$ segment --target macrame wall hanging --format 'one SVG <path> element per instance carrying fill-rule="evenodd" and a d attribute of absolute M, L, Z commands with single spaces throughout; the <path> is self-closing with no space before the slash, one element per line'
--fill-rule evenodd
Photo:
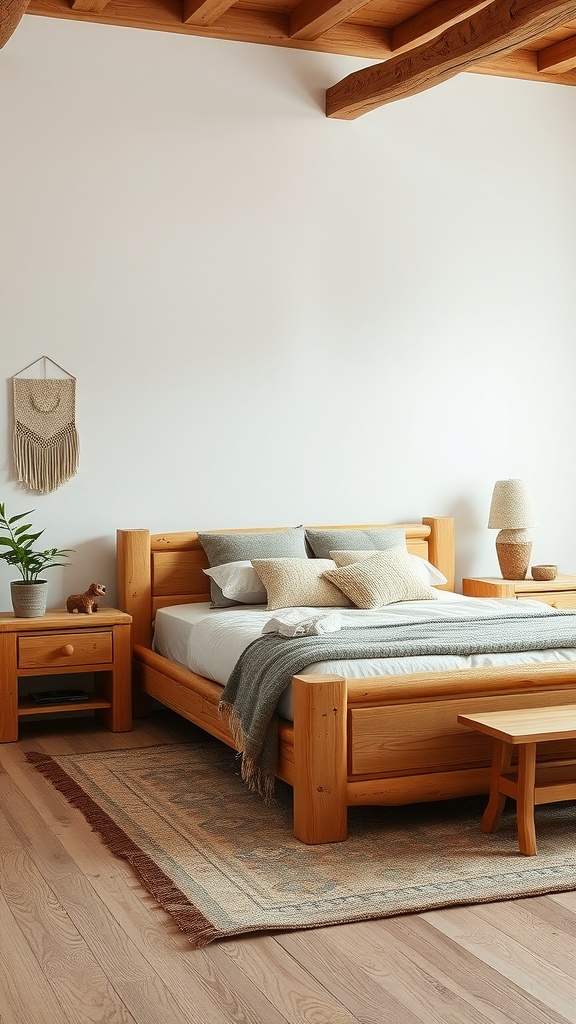
<path fill-rule="evenodd" d="M 75 401 L 76 379 L 51 359 L 44 355 L 13 376 L 14 429 L 13 448 L 15 467 L 19 481 L 29 488 L 42 493 L 54 491 L 77 473 L 79 456 L 78 439 L 75 423 Z M 48 363 L 66 376 L 47 376 Z M 43 376 L 33 377 L 28 372 L 34 367 L 43 370 Z"/>

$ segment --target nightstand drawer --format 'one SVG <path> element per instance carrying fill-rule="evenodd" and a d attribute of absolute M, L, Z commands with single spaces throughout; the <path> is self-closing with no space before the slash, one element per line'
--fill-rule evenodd
<path fill-rule="evenodd" d="M 113 631 L 88 631 L 83 629 L 67 633 L 49 634 L 18 637 L 18 669 L 34 669 L 107 664 L 113 662 Z"/>
<path fill-rule="evenodd" d="M 523 595 L 519 595 L 519 599 L 524 599 L 537 600 L 548 604 L 559 609 L 576 609 L 576 592 L 557 592 L 555 593 L 544 593 L 538 594 L 534 593 Z"/>

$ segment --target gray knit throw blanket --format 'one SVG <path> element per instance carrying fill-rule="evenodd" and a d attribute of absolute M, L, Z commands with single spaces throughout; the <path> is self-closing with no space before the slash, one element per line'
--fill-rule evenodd
<path fill-rule="evenodd" d="M 219 710 L 229 726 L 241 756 L 241 774 L 248 787 L 270 800 L 273 794 L 278 751 L 278 723 L 274 713 L 278 700 L 295 675 L 314 663 L 329 660 L 438 655 L 462 655 L 518 652 L 560 648 L 576 648 L 576 613 L 571 611 L 533 610 L 530 604 L 518 602 L 518 609 L 514 613 L 491 618 L 430 620 L 413 623 L 343 629 L 336 633 L 286 638 L 275 634 L 266 634 L 251 643 L 240 657 L 222 693 Z"/>

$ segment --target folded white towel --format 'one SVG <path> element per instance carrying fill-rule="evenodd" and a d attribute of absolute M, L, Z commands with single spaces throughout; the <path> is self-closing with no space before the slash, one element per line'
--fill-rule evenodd
<path fill-rule="evenodd" d="M 342 616 L 338 612 L 310 615 L 308 611 L 296 609 L 288 609 L 267 621 L 262 630 L 262 634 L 273 632 L 283 636 L 290 637 L 306 635 L 317 635 L 340 630 L 342 626 Z"/>

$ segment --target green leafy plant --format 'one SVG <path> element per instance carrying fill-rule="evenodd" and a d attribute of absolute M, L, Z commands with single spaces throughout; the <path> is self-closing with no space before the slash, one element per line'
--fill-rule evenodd
<path fill-rule="evenodd" d="M 7 518 L 4 504 L 0 502 L 0 530 L 5 535 L 0 537 L 0 558 L 12 566 L 16 567 L 24 582 L 34 582 L 45 569 L 57 566 L 64 566 L 68 563 L 60 559 L 68 559 L 73 549 L 60 549 L 54 548 L 43 550 L 35 550 L 33 546 L 45 531 L 30 532 L 33 528 L 30 523 L 22 523 L 21 521 L 32 514 L 34 510 Z"/>

